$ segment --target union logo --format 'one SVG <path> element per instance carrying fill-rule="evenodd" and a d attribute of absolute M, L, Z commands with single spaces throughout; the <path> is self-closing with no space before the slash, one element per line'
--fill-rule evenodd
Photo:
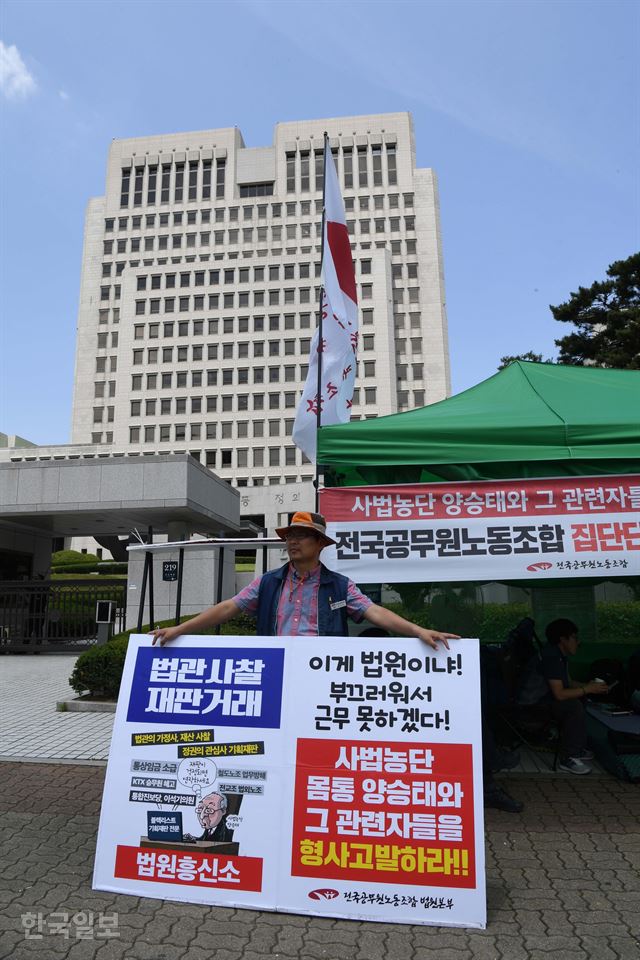
<path fill-rule="evenodd" d="M 336 898 L 340 895 L 338 890 L 327 888 L 319 888 L 308 893 L 308 898 L 316 900 L 331 900 Z"/>

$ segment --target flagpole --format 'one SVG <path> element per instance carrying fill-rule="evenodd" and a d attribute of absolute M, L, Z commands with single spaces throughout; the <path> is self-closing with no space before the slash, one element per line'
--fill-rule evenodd
<path fill-rule="evenodd" d="M 317 325 L 318 333 L 318 351 L 316 408 L 316 464 L 314 485 L 315 489 L 315 511 L 318 512 L 319 506 L 320 473 L 318 455 L 319 432 L 321 428 L 322 412 L 322 401 L 323 333 L 323 309 L 324 289 L 321 284 L 319 292 L 318 321 Z M 321 270 L 324 263 L 325 219 L 327 150 L 329 138 L 325 130 L 323 146 L 323 159 L 322 218 L 321 241 Z M 329 150 L 329 158 L 332 163 L 334 158 Z"/>

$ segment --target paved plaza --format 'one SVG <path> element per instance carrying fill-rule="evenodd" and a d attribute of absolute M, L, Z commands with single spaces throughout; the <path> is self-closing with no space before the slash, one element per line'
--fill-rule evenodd
<path fill-rule="evenodd" d="M 0 880 L 0 960 L 68 957 L 72 960 L 256 960 L 271 957 L 311 960 L 378 960 L 386 957 L 413 960 L 552 960 L 636 960 L 640 955 L 640 789 L 605 776 L 575 777 L 549 774 L 510 774 L 500 780 L 526 807 L 520 815 L 486 811 L 488 926 L 485 931 L 346 921 L 192 905 L 91 891 L 91 880 L 105 763 L 93 755 L 108 749 L 111 715 L 54 714 L 55 700 L 70 694 L 66 683 L 73 657 L 0 657 L 2 732 L 0 774 L 1 869 Z M 100 926 L 100 914 L 117 915 L 117 936 L 105 937 L 106 923 Z M 13 723 L 11 696 L 21 713 Z"/>
<path fill-rule="evenodd" d="M 76 659 L 75 655 L 42 653 L 35 655 L 11 655 L 0 657 L 0 759 L 76 761 L 75 762 L 107 762 L 114 715 L 101 713 L 73 713 L 55 712 L 56 702 L 71 699 L 78 696 L 67 683 Z"/>

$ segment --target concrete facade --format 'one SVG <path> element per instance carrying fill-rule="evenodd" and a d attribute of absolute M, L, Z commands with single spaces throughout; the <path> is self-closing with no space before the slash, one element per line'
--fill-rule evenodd
<path fill-rule="evenodd" d="M 412 121 L 407 112 L 276 124 L 272 146 L 247 148 L 237 127 L 114 141 L 108 155 L 105 196 L 89 201 L 86 216 L 77 339 L 72 441 L 97 457 L 109 451 L 127 456 L 189 453 L 240 491 L 242 516 L 260 518 L 271 531 L 292 509 L 313 504 L 313 468 L 290 441 L 295 409 L 305 379 L 310 339 L 315 328 L 319 281 L 323 132 L 328 132 L 341 181 L 352 244 L 361 313 L 361 335 L 354 419 L 383 415 L 444 399 L 450 392 L 446 318 L 436 178 L 432 169 L 417 169 Z"/>
<path fill-rule="evenodd" d="M 144 537 L 151 526 L 155 539 L 185 540 L 193 536 L 226 537 L 240 534 L 239 493 L 188 455 L 150 458 L 114 457 L 80 459 L 74 447 L 68 447 L 66 459 L 0 462 L 0 579 L 22 579 L 45 575 L 50 567 L 53 538 L 65 537 L 83 538 L 93 535 L 127 536 L 137 529 Z M 218 554 L 211 549 L 186 556 L 182 609 L 184 614 L 197 612 L 213 602 L 217 580 Z M 162 562 L 154 557 L 154 613 L 156 622 L 174 615 L 176 584 L 162 580 Z M 127 625 L 136 623 L 142 576 L 142 556 L 134 553 L 129 567 Z M 229 551 L 224 562 L 223 598 L 235 593 L 235 569 L 233 552 Z M 177 552 L 162 559 L 178 559 Z"/>

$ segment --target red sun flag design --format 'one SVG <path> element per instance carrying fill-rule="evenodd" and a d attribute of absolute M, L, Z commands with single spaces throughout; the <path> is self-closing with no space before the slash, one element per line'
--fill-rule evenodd
<path fill-rule="evenodd" d="M 329 221 L 327 225 L 327 237 L 336 274 L 340 288 L 353 302 L 357 303 L 356 283 L 351 254 L 351 250 L 348 232 L 346 225 L 337 222 Z"/>

